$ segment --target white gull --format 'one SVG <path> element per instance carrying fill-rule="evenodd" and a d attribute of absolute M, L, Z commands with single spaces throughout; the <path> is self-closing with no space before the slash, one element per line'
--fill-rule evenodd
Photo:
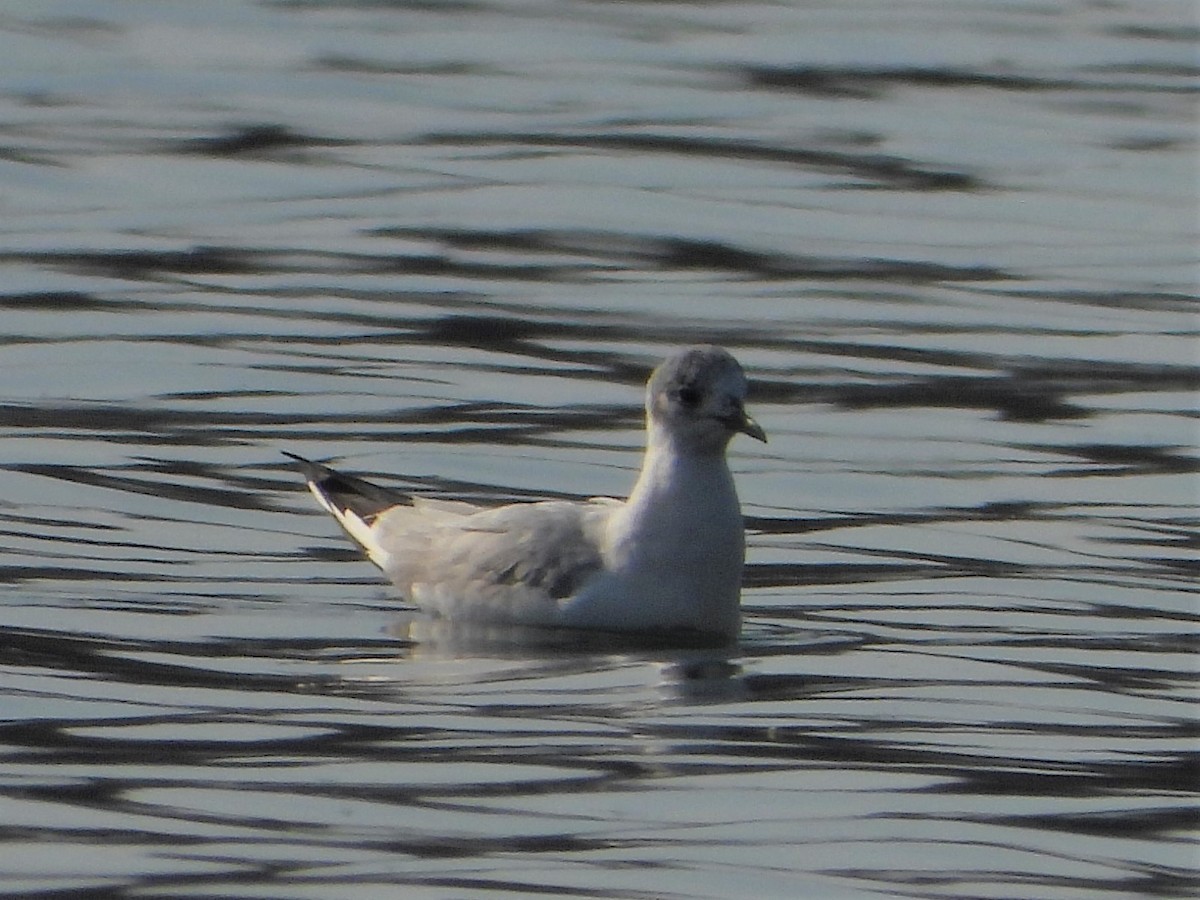
<path fill-rule="evenodd" d="M 676 352 L 652 373 L 646 389 L 647 444 L 639 476 L 627 502 L 606 498 L 520 503 L 493 508 L 409 495 L 388 490 L 296 456 L 312 494 L 411 602 L 436 617 L 475 624 L 558 627 L 646 633 L 688 631 L 730 640 L 738 635 L 741 620 L 739 598 L 745 548 L 744 525 L 726 455 L 727 444 L 738 431 L 765 442 L 765 432 L 743 409 L 748 385 L 740 365 L 725 349 L 699 345 Z"/>

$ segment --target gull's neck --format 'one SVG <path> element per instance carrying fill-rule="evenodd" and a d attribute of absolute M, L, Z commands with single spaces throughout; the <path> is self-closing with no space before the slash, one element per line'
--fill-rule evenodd
<path fill-rule="evenodd" d="M 734 636 L 740 624 L 738 600 L 744 554 L 744 527 L 732 476 L 725 459 L 723 445 L 712 450 L 683 445 L 652 422 L 641 472 L 624 508 L 610 520 L 605 553 L 607 567 L 618 588 L 612 593 L 623 601 L 605 614 L 652 628 L 689 628 Z"/>
<path fill-rule="evenodd" d="M 697 523 L 735 522 L 740 535 L 741 520 L 733 479 L 727 464 L 723 447 L 698 446 L 681 441 L 656 422 L 650 421 L 648 431 L 648 441 L 639 476 L 627 502 L 624 525 L 630 536 L 636 535 L 638 540 L 654 539 L 653 543 L 695 540 L 704 536 L 695 534 Z"/>

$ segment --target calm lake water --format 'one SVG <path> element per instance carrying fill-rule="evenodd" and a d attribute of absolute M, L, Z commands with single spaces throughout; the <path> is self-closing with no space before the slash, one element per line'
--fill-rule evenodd
<path fill-rule="evenodd" d="M 10 0 L 0 12 L 0 885 L 4 897 L 132 897 L 1084 898 L 1192 897 L 1197 881 L 1197 287 L 1196 21 L 1191 3 L 1153 0 L 702 2 L 231 0 L 222 3 Z M 731 452 L 750 532 L 741 643 L 721 651 L 452 632 L 413 616 L 311 501 L 282 449 L 327 460 L 395 487 L 481 502 L 626 493 L 639 461 L 641 382 L 670 347 L 720 342 L 745 363 L 769 446 L 738 439 Z"/>

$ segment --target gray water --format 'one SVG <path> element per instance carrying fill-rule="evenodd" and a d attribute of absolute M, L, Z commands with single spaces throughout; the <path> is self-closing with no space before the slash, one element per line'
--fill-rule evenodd
<path fill-rule="evenodd" d="M 156 2 L 9 0 L 0 11 L 0 884 L 5 897 L 1127 898 L 1188 896 L 1196 890 L 1197 361 L 1196 24 L 1188 2 L 578 2 L 574 0 Z M 321 458 L 394 487 L 480 501 L 624 494 L 639 462 L 641 382 L 672 346 L 720 342 L 745 363 L 769 446 L 738 439 L 731 452 L 750 532 L 743 637 L 721 650 L 462 634 L 414 617 L 309 499 L 281 449 Z"/>

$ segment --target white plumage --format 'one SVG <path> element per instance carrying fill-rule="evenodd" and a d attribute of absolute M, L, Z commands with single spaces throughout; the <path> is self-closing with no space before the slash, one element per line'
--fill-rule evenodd
<path fill-rule="evenodd" d="M 673 354 L 652 374 L 646 389 L 647 443 L 641 471 L 628 500 L 548 501 L 487 508 L 396 493 L 297 457 L 313 495 L 411 602 L 428 612 L 453 621 L 647 632 L 692 631 L 732 640 L 740 629 L 739 595 L 744 555 L 744 528 L 734 484 L 725 456 L 727 445 L 737 431 L 765 441 L 764 431 L 745 413 L 746 379 L 737 361 L 721 348 L 699 345 Z"/>

